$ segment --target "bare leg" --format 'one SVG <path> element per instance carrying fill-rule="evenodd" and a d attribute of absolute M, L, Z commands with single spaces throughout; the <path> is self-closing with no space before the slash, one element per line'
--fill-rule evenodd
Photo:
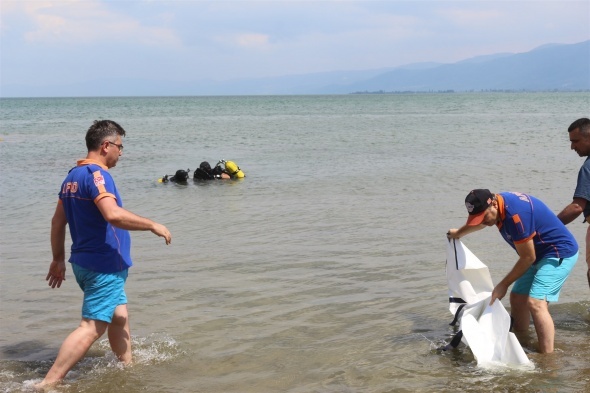
<path fill-rule="evenodd" d="M 119 360 L 125 364 L 130 364 L 132 360 L 129 319 L 128 314 L 127 305 L 119 305 L 115 310 L 113 318 L 111 323 L 108 327 L 108 336 L 111 348 Z"/>
<path fill-rule="evenodd" d="M 554 337 L 555 333 L 553 321 L 548 309 L 548 305 L 547 301 L 533 298 L 529 298 L 529 306 L 535 327 L 539 343 L 539 353 L 551 353 L 554 349 Z"/>
<path fill-rule="evenodd" d="M 513 327 L 514 332 L 523 332 L 528 331 L 529 326 L 530 322 L 530 312 L 528 302 L 529 296 L 527 295 L 518 294 L 511 292 L 510 297 L 511 311 L 511 315 L 514 320 Z"/>
<path fill-rule="evenodd" d="M 57 383 L 64 379 L 66 375 L 77 362 L 81 360 L 95 341 L 103 335 L 107 327 L 107 322 L 86 319 L 82 319 L 79 327 L 71 333 L 64 341 L 60 349 L 57 357 L 54 363 L 42 382 L 36 385 L 35 388 L 41 388 L 47 385 L 52 385 Z"/>

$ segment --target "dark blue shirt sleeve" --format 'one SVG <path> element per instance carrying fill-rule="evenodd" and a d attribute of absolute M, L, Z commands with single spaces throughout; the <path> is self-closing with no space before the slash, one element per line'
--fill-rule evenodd
<path fill-rule="evenodd" d="M 578 176 L 577 185 L 574 194 L 574 198 L 582 198 L 586 200 L 586 201 L 590 201 L 590 157 L 586 159 L 586 160 L 580 169 Z M 590 203 L 587 203 L 583 213 L 585 218 L 590 215 Z"/>

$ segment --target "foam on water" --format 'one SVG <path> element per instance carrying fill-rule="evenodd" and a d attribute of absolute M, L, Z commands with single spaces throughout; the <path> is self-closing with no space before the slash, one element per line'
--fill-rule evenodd
<path fill-rule="evenodd" d="M 101 339 L 94 345 L 82 361 L 77 364 L 68 374 L 63 382 L 59 387 L 51 388 L 48 392 L 61 392 L 68 391 L 73 387 L 86 382 L 103 378 L 111 378 L 115 374 L 125 373 L 129 369 L 140 369 L 144 366 L 153 366 L 172 361 L 185 354 L 174 339 L 163 333 L 142 337 L 132 336 L 133 365 L 127 366 L 123 365 L 116 357 L 111 350 L 107 339 Z M 0 373 L 1 388 L 3 392 L 35 391 L 34 385 L 40 382 L 43 378 L 27 379 L 21 383 L 17 382 L 29 373 L 31 369 L 36 373 L 44 375 L 53 363 L 54 358 L 49 360 L 22 362 L 13 361 L 2 365 L 11 369 L 3 369 Z"/>

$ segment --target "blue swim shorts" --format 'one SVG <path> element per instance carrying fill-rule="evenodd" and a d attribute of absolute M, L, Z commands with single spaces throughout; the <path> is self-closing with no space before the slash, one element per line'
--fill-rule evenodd
<path fill-rule="evenodd" d="M 514 284 L 512 291 L 514 293 L 526 295 L 536 299 L 545 300 L 548 302 L 557 302 L 561 289 L 563 285 L 577 261 L 578 257 L 578 252 L 574 256 L 567 258 L 545 258 L 540 260 L 529 268 Z"/>
<path fill-rule="evenodd" d="M 127 298 L 124 290 L 124 286 L 128 275 L 128 270 L 112 273 L 101 273 L 88 270 L 72 262 L 72 268 L 78 284 L 84 293 L 82 312 L 82 317 L 86 319 L 98 320 L 111 323 L 116 307 L 120 305 L 127 304 Z"/>

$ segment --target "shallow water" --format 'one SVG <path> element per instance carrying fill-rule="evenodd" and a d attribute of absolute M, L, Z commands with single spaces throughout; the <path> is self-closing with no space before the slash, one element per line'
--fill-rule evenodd
<path fill-rule="evenodd" d="M 355 96 L 17 99 L 0 99 L 1 310 L 0 365 L 0 392 L 27 391 L 46 374 L 65 336 L 78 324 L 81 294 L 70 271 L 62 288 L 53 290 L 43 281 L 50 261 L 49 226 L 61 181 L 76 159 L 85 155 L 84 132 L 95 118 L 111 118 L 127 129 L 124 154 L 112 172 L 127 209 L 166 224 L 174 237 L 170 247 L 150 233 L 132 232 L 134 263 L 127 286 L 136 364 L 125 369 L 118 366 L 104 340 L 93 347 L 86 359 L 69 374 L 59 392 L 424 392 L 439 391 L 582 392 L 590 382 L 589 301 L 584 262 L 578 262 L 557 303 L 550 307 L 557 328 L 555 354 L 535 355 L 535 329 L 523 343 L 535 365 L 535 370 L 480 369 L 467 347 L 441 353 L 436 349 L 452 337 L 444 271 L 447 228 L 460 226 L 466 218 L 462 199 L 472 187 L 527 192 L 543 199 L 556 213 L 571 200 L 578 168 L 584 160 L 569 150 L 567 127 L 573 120 L 588 115 L 589 93 L 475 94 L 358 95 Z M 178 169 L 195 169 L 203 159 L 213 164 L 220 159 L 235 160 L 248 176 L 243 181 L 180 185 L 157 183 L 157 179 Z M 491 228 L 464 239 L 465 244 L 489 267 L 495 283 L 508 271 L 517 256 Z M 568 226 L 582 246 L 586 227 L 578 220 Z"/>

